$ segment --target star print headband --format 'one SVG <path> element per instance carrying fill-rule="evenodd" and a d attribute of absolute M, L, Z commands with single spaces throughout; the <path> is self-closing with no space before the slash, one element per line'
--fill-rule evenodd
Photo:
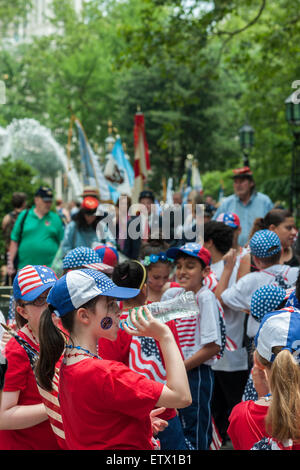
<path fill-rule="evenodd" d="M 54 308 L 54 312 L 58 317 L 62 317 L 68 313 L 77 309 L 89 301 L 98 296 L 108 296 L 119 300 L 136 297 L 139 293 L 139 289 L 126 288 L 117 286 L 111 279 L 102 272 L 91 269 L 82 269 L 70 271 L 59 279 L 56 282 L 50 291 L 46 301 Z"/>
<path fill-rule="evenodd" d="M 17 274 L 14 279 L 13 286 L 13 296 L 15 300 L 33 301 L 39 297 L 44 291 L 50 288 L 56 283 L 57 277 L 54 271 L 50 268 L 46 266 L 38 265 L 28 265 L 23 268 L 17 272 Z"/>

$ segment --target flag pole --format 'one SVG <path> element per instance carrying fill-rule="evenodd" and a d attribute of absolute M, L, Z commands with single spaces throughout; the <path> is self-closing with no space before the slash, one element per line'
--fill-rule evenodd
<path fill-rule="evenodd" d="M 67 170 L 69 173 L 71 170 L 71 142 L 75 117 L 72 112 L 69 126 L 68 133 L 67 152 L 68 167 Z M 64 184 L 65 190 L 68 186 L 68 178 L 66 174 L 64 176 Z"/>
<path fill-rule="evenodd" d="M 95 169 L 93 160 L 92 160 L 90 152 L 89 145 L 87 145 L 87 149 L 89 154 L 89 160 L 93 169 L 96 185 L 99 192 L 100 198 L 101 196 L 101 194 L 97 178 Z M 88 139 L 82 124 L 80 120 L 76 117 L 75 119 L 77 120 L 79 124 L 86 139 L 87 144 L 89 143 Z"/>

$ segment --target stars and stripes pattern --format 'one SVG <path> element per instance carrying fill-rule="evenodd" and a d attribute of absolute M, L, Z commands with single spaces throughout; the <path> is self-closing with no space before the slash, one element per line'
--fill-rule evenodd
<path fill-rule="evenodd" d="M 102 263 L 93 263 L 91 264 L 83 264 L 82 267 L 89 269 L 94 269 L 102 272 L 106 274 L 111 274 L 113 271 L 113 267 Z"/>
<path fill-rule="evenodd" d="M 129 356 L 129 367 L 133 370 L 144 376 L 149 379 L 162 383 L 166 383 L 166 372 L 164 367 L 162 361 L 159 350 L 154 339 L 147 337 L 142 337 L 134 336 L 131 342 Z"/>
<path fill-rule="evenodd" d="M 212 440 L 210 445 L 209 450 L 219 450 L 221 447 L 223 442 L 215 423 L 213 417 L 212 418 Z"/>
<path fill-rule="evenodd" d="M 51 427 L 53 431 L 56 436 L 58 442 L 61 447 L 66 449 L 67 447 L 65 443 L 65 434 L 64 434 L 62 418 L 60 410 L 60 405 L 58 399 L 58 393 L 59 371 L 56 367 L 55 372 L 52 384 L 53 388 L 51 392 L 49 392 L 41 388 L 37 382 L 37 386 L 42 400 L 45 406 Z M 35 364 L 39 356 L 39 351 L 36 349 L 27 341 L 10 328 L 6 329 L 26 351 L 31 366 L 34 374 Z"/>
<path fill-rule="evenodd" d="M 36 269 L 32 266 L 27 266 L 25 267 L 19 271 L 18 278 L 18 282 L 22 297 L 23 296 L 27 294 L 38 287 L 42 286 L 43 282 L 41 278 Z"/>
<path fill-rule="evenodd" d="M 52 388 L 51 392 L 47 391 L 43 389 L 37 384 L 38 388 L 40 394 L 46 410 L 49 420 L 52 429 L 59 443 L 62 448 L 66 448 L 65 439 L 65 435 L 63 427 L 63 424 L 58 397 L 59 375 L 59 371 L 56 367 L 54 377 L 52 383 Z"/>
<path fill-rule="evenodd" d="M 218 359 L 222 357 L 224 351 L 224 347 L 229 351 L 234 351 L 238 349 L 236 344 L 226 333 L 226 324 L 224 312 L 223 308 L 220 302 L 217 300 L 218 307 L 219 311 L 219 320 L 221 332 L 222 344 L 221 351 L 218 356 Z M 204 281 L 204 285 L 210 290 L 214 293 L 216 288 L 218 284 L 218 280 L 214 272 L 212 271 L 205 277 Z"/>
<path fill-rule="evenodd" d="M 249 450 L 274 450 L 278 451 L 279 450 L 292 450 L 293 448 L 293 442 L 290 438 L 282 442 L 270 437 L 263 437 L 261 440 L 254 444 L 252 448 Z"/>
<path fill-rule="evenodd" d="M 154 338 L 133 336 L 131 342 L 129 354 L 129 365 L 130 369 L 135 371 L 149 379 L 162 383 L 166 383 L 166 372 L 162 362 L 161 354 Z M 126 320 L 129 312 L 123 311 L 120 317 L 120 321 Z"/>
<path fill-rule="evenodd" d="M 212 270 L 204 279 L 204 280 L 203 284 L 207 286 L 212 292 L 214 292 L 218 284 L 218 281 L 216 276 L 214 272 Z"/>
<path fill-rule="evenodd" d="M 196 315 L 194 315 L 187 318 L 177 319 L 175 320 L 176 324 L 176 328 L 178 333 L 179 341 L 182 350 L 184 353 L 185 348 L 191 348 L 195 346 L 195 331 L 197 323 L 197 319 Z"/>

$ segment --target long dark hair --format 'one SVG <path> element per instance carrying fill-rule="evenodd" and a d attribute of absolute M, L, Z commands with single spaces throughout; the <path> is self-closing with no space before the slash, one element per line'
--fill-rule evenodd
<path fill-rule="evenodd" d="M 96 216 L 96 218 L 91 224 L 87 224 L 86 220 L 84 216 L 84 209 L 81 208 L 74 216 L 73 219 L 78 229 L 83 229 L 93 228 L 95 231 L 97 227 L 97 225 L 102 218 L 104 217 L 103 215 L 99 216 Z"/>
<path fill-rule="evenodd" d="M 54 376 L 56 363 L 57 363 L 64 351 L 66 342 L 69 338 L 53 323 L 52 315 L 55 310 L 53 306 L 49 305 L 48 306 L 41 315 L 39 326 L 39 335 L 40 353 L 35 368 L 35 373 L 38 384 L 46 390 L 51 391 L 52 389 L 52 381 Z M 70 334 L 73 332 L 74 322 L 74 318 L 77 310 L 74 310 L 61 317 L 61 322 L 65 330 Z M 81 308 L 86 308 L 94 312 L 98 296 L 81 306 Z"/>
<path fill-rule="evenodd" d="M 249 241 L 251 239 L 255 232 L 265 229 L 269 229 L 270 226 L 273 225 L 276 227 L 278 226 L 285 221 L 286 218 L 290 218 L 294 216 L 293 215 L 288 209 L 272 209 L 272 210 L 268 212 L 265 216 L 266 217 L 257 218 L 254 220 L 249 237 Z"/>

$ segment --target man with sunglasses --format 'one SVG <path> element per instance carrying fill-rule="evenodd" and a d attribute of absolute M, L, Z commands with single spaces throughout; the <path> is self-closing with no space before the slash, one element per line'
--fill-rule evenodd
<path fill-rule="evenodd" d="M 18 256 L 18 270 L 29 264 L 51 266 L 53 260 L 57 252 L 64 233 L 64 227 L 59 215 L 51 210 L 51 206 L 53 201 L 53 192 L 49 187 L 41 186 L 36 192 L 34 200 L 34 206 L 27 210 L 21 212 L 17 219 L 11 234 L 11 240 L 9 250 L 9 257 L 7 269 L 8 275 L 11 276 L 15 273 L 14 262 L 16 256 Z"/>

